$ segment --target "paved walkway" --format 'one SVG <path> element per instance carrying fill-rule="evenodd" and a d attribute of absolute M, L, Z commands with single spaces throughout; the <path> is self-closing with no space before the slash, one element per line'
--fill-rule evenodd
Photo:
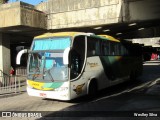
<path fill-rule="evenodd" d="M 68 105 L 72 105 L 71 103 L 63 102 L 54 100 L 44 99 L 37 97 L 27 96 L 29 95 L 25 92 L 26 93 L 22 93 L 22 94 L 11 97 L 2 98 L 0 99 L 0 103 L 4 103 L 2 104 L 0 104 L 0 111 L 16 111 L 14 110 L 19 111 L 57 111 L 64 108 L 70 106 Z"/>

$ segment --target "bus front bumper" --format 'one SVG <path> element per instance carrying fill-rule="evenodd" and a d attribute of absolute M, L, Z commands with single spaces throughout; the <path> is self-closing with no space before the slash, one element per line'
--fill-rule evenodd
<path fill-rule="evenodd" d="M 61 100 L 70 100 L 70 97 L 69 90 L 57 91 L 48 91 L 38 90 L 31 88 L 27 86 L 27 92 L 29 96 L 34 96 L 38 97 L 47 98 Z"/>

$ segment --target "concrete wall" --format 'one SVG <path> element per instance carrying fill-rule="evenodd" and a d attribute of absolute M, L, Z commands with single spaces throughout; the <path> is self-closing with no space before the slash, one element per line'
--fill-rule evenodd
<path fill-rule="evenodd" d="M 46 14 L 45 14 L 42 12 L 38 11 L 34 9 L 29 9 L 22 7 L 20 7 L 21 15 L 21 20 L 20 18 L 21 22 L 21 25 L 32 27 L 41 28 L 46 29 L 47 25 L 47 23 L 46 18 L 47 20 Z"/>
<path fill-rule="evenodd" d="M 5 27 L 20 25 L 21 21 L 20 23 L 20 4 L 18 3 L 14 3 L 12 4 L 4 4 L 0 6 L 0 19 L 1 17 L 0 24 L 0 28 Z"/>
<path fill-rule="evenodd" d="M 160 47 L 160 37 L 156 37 L 154 38 L 150 38 L 136 39 L 132 39 L 132 43 L 135 43 L 144 44 L 144 46 L 149 46 L 156 47 Z"/>
<path fill-rule="evenodd" d="M 122 0 L 47 0 L 49 1 L 41 4 L 35 7 L 39 10 L 41 10 L 48 14 L 48 29 L 56 29 L 74 27 L 79 27 L 90 26 L 101 25 L 105 24 L 118 23 L 120 20 L 121 22 L 121 12 Z"/>
<path fill-rule="evenodd" d="M 42 28 L 46 29 L 46 15 L 42 12 L 38 11 L 34 9 L 34 6 L 20 2 L 16 2 L 14 3 L 4 4 L 0 6 L 0 19 L 1 17 L 0 24 L 0 28 L 10 27 L 15 26 L 24 26 L 33 27 Z"/>
<path fill-rule="evenodd" d="M 136 21 L 140 21 L 153 20 L 160 19 L 160 11 L 159 7 L 160 5 L 160 1 L 158 0 L 48 0 L 47 2 L 40 4 L 36 6 L 36 9 L 43 11 L 47 14 L 48 14 L 48 29 L 56 29 L 74 27 L 95 26 L 102 25 L 106 25 L 114 23 L 119 23 L 126 22 L 128 23 Z"/>
<path fill-rule="evenodd" d="M 160 8 L 159 10 L 160 4 L 160 0 L 124 0 L 124 11 L 125 9 L 124 14 L 126 17 L 122 20 L 127 21 L 132 21 L 151 20 L 160 19 Z"/>
<path fill-rule="evenodd" d="M 11 67 L 10 52 L 10 39 L 9 35 L 0 33 L 0 70 L 1 70 L 5 73 L 9 74 L 10 67 Z"/>

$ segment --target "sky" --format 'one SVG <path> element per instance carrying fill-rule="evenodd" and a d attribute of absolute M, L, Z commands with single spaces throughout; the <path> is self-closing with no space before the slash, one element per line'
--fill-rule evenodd
<path fill-rule="evenodd" d="M 36 5 L 40 3 L 42 1 L 43 2 L 44 1 L 48 1 L 46 0 L 9 0 L 9 2 L 21 1 L 27 3 L 34 5 Z"/>

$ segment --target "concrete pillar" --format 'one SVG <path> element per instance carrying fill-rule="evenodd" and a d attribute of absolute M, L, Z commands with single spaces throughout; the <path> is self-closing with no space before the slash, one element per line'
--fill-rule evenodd
<path fill-rule="evenodd" d="M 9 74 L 10 69 L 11 65 L 10 50 L 10 40 L 9 35 L 1 33 L 0 34 L 0 71 L 1 69 L 4 73 Z"/>

